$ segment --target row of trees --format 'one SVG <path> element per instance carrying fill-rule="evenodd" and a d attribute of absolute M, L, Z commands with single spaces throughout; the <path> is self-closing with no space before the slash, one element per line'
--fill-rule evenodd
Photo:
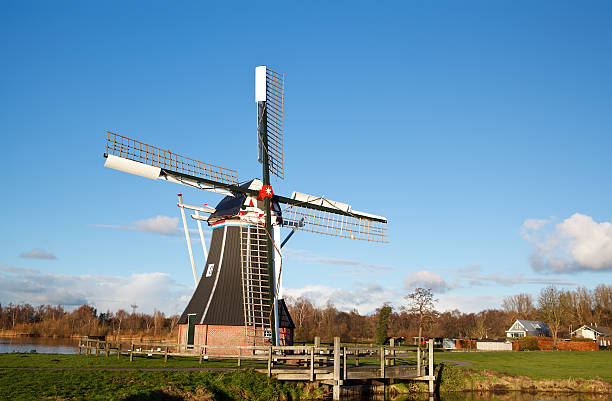
<path fill-rule="evenodd" d="M 389 337 L 403 337 L 408 340 L 424 335 L 429 336 L 458 338 L 471 337 L 498 337 L 505 336 L 505 331 L 511 323 L 509 314 L 503 310 L 493 309 L 484 310 L 478 313 L 463 313 L 458 310 L 437 312 L 433 307 L 435 301 L 429 289 L 418 289 L 426 302 L 422 304 L 407 301 L 405 306 L 397 310 L 387 304 L 383 305 L 370 315 L 361 315 L 355 310 L 348 312 L 338 310 L 330 303 L 323 307 L 317 307 L 307 299 L 303 298 L 288 300 L 288 306 L 296 327 L 294 335 L 295 342 L 307 342 L 317 335 L 324 341 L 331 342 L 334 336 L 340 336 L 343 341 L 352 342 L 383 342 Z"/>
<path fill-rule="evenodd" d="M 561 335 L 566 336 L 573 330 L 584 324 L 596 324 L 607 326 L 612 324 L 612 285 L 599 285 L 593 291 L 583 287 L 572 290 L 559 289 L 553 286 L 546 287 L 540 293 L 536 301 L 529 294 L 520 294 L 516 296 L 507 298 L 504 302 L 504 308 L 517 316 L 524 316 L 546 322 L 550 328 L 555 348 L 557 340 Z"/>
<path fill-rule="evenodd" d="M 41 305 L 36 307 L 28 304 L 9 304 L 0 306 L 0 329 L 37 336 L 69 337 L 74 335 L 85 336 L 134 336 L 169 337 L 176 333 L 176 326 L 179 316 L 175 315 L 167 317 L 163 312 L 156 311 L 152 314 L 128 312 L 122 309 L 114 313 L 109 311 L 104 313 L 98 314 L 96 309 L 89 305 L 83 305 L 70 312 L 66 311 L 62 306 Z"/>
<path fill-rule="evenodd" d="M 484 338 L 505 337 L 505 332 L 516 319 L 539 320 L 545 321 L 550 326 L 555 343 L 560 336 L 569 336 L 569 332 L 583 324 L 594 323 L 605 326 L 612 326 L 612 286 L 602 284 L 591 290 L 584 288 L 565 290 L 554 287 L 546 287 L 536 296 L 524 293 L 505 298 L 501 309 L 488 309 L 475 313 L 464 313 L 458 310 L 439 312 L 435 309 L 436 302 L 430 289 L 419 288 L 404 297 L 404 305 L 395 311 L 391 305 L 383 304 L 374 314 L 362 315 L 355 310 L 349 312 L 337 310 L 331 303 L 319 308 L 306 298 L 288 299 L 287 303 L 296 327 L 294 337 L 296 342 L 307 342 L 319 335 L 323 341 L 332 341 L 334 336 L 340 336 L 343 341 L 358 342 L 382 342 L 388 337 L 403 337 L 410 341 L 414 337 L 428 336 L 458 338 Z M 59 306 L 44 305 L 36 307 L 26 304 L 0 306 L 0 328 L 33 335 L 66 337 L 71 335 L 108 336 L 148 336 L 172 338 L 176 335 L 177 315 L 167 316 L 157 310 L 151 315 L 143 313 L 129 313 L 123 310 L 98 314 L 92 306 L 84 305 L 70 312 Z"/>
<path fill-rule="evenodd" d="M 602 284 L 592 290 L 582 287 L 571 290 L 559 289 L 553 286 L 544 288 L 537 296 L 524 293 L 505 298 L 500 309 L 488 309 L 475 313 L 464 313 L 458 310 L 439 312 L 435 309 L 436 300 L 429 289 L 418 288 L 404 298 L 405 304 L 397 310 L 386 304 L 377 309 L 376 313 L 369 315 L 361 315 L 355 310 L 348 312 L 339 311 L 330 303 L 321 308 L 315 306 L 307 299 L 287 300 L 296 328 L 294 336 L 297 342 L 310 341 L 317 334 L 325 341 L 330 341 L 334 335 L 339 335 L 345 341 L 382 341 L 388 337 L 403 337 L 409 340 L 424 335 L 438 337 L 463 338 L 486 338 L 505 337 L 505 332 L 516 319 L 537 320 L 545 321 L 551 329 L 554 342 L 561 336 L 568 337 L 571 331 L 584 324 L 594 323 L 604 326 L 612 326 L 612 286 Z"/>

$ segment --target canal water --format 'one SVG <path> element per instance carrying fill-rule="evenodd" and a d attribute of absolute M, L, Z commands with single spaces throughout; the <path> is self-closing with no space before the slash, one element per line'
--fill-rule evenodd
<path fill-rule="evenodd" d="M 43 353 L 66 354 L 77 354 L 78 339 L 55 338 L 22 337 L 9 337 L 11 338 L 0 337 L 0 353 L 10 353 L 14 352 L 23 353 L 32 352 Z"/>

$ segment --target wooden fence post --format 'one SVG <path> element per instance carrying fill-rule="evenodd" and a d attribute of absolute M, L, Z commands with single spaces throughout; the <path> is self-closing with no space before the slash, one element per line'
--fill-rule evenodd
<path fill-rule="evenodd" d="M 394 338 L 390 338 L 390 347 L 392 348 L 390 352 L 392 357 L 389 361 L 389 365 L 392 366 L 396 365 L 395 364 L 395 357 L 396 353 L 394 348 L 395 346 L 395 340 Z"/>
<path fill-rule="evenodd" d="M 420 376 L 422 375 L 421 368 L 421 353 L 420 344 L 418 344 L 417 347 L 417 370 L 418 376 Z"/>
<path fill-rule="evenodd" d="M 334 351 L 333 349 L 334 370 L 333 377 L 336 382 L 340 380 L 340 372 L 341 368 L 340 361 L 341 352 L 340 343 L 340 337 L 334 337 Z"/>
<path fill-rule="evenodd" d="M 131 342 L 130 353 L 130 362 L 134 361 L 133 360 L 134 344 L 135 343 Z"/>
<path fill-rule="evenodd" d="M 343 379 L 346 380 L 347 380 L 347 349 L 345 346 L 343 349 L 343 358 L 344 356 L 343 363 Z"/>
<path fill-rule="evenodd" d="M 334 345 L 333 356 L 334 360 L 333 373 L 333 379 L 334 383 L 333 388 L 333 392 L 332 396 L 333 400 L 339 400 L 340 398 L 341 373 L 340 356 L 341 352 L 340 343 L 340 337 L 334 337 Z"/>
<path fill-rule="evenodd" d="M 117 342 L 117 359 L 120 359 L 121 351 L 121 343 L 119 342 Z"/>
<path fill-rule="evenodd" d="M 105 339 L 105 354 L 108 359 L 109 356 L 109 345 L 108 340 Z"/>
<path fill-rule="evenodd" d="M 82 339 L 79 339 L 78 348 L 78 355 L 81 355 L 81 349 L 82 343 Z"/>
<path fill-rule="evenodd" d="M 385 378 L 385 354 L 385 349 L 384 347 L 380 347 L 380 376 L 381 378 Z"/>
<path fill-rule="evenodd" d="M 240 367 L 241 367 L 241 351 L 242 347 L 239 346 L 238 349 L 238 355 L 237 366 Z"/>
<path fill-rule="evenodd" d="M 429 386 L 429 393 L 431 396 L 434 392 L 434 364 L 433 343 L 434 339 L 430 339 L 429 342 L 429 369 L 428 374 L 429 378 L 428 382 Z"/>
<path fill-rule="evenodd" d="M 95 350 L 96 356 L 99 356 L 99 346 L 100 342 L 98 339 L 96 342 L 96 352 Z"/>
<path fill-rule="evenodd" d="M 168 357 L 168 346 L 165 346 L 164 357 L 164 364 L 166 364 Z"/>
<path fill-rule="evenodd" d="M 203 358 L 203 354 L 204 348 L 201 344 L 200 347 L 200 352 L 199 359 L 199 363 L 202 364 Z"/>
<path fill-rule="evenodd" d="M 310 381 L 314 381 L 314 366 L 315 362 L 314 355 L 315 347 L 312 347 L 310 350 Z"/>
<path fill-rule="evenodd" d="M 272 348 L 270 345 L 268 348 L 268 364 L 267 371 L 268 377 L 271 377 L 272 363 Z"/>

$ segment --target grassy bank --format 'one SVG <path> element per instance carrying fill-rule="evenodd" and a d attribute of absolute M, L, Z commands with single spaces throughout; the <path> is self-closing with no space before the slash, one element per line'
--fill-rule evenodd
<path fill-rule="evenodd" d="M 440 380 L 439 389 L 441 393 L 463 392 L 530 393 L 568 393 L 599 394 L 606 400 L 612 398 L 612 352 L 490 352 L 486 353 L 474 352 L 472 353 L 445 353 L 435 354 Z M 400 393 L 426 391 L 426 383 L 405 382 L 394 386 L 393 391 Z M 464 363 L 458 367 L 453 363 Z"/>
<path fill-rule="evenodd" d="M 496 392 L 525 392 L 530 393 L 543 392 L 566 393 L 589 393 L 612 394 L 612 382 L 597 378 L 587 379 L 583 378 L 547 379 L 543 378 L 537 379 L 520 375 L 510 375 L 488 370 L 473 371 L 469 369 L 452 366 L 443 366 L 441 375 L 440 392 L 444 393 L 457 391 Z"/>

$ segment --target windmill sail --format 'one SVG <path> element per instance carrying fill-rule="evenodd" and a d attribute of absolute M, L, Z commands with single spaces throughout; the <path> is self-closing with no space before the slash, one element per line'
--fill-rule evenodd
<path fill-rule="evenodd" d="M 173 182 L 227 195 L 232 194 L 226 188 L 239 184 L 236 171 L 200 161 L 184 156 L 111 132 L 107 131 L 106 148 L 105 156 L 108 158 L 104 166 L 153 179 L 163 179 Z"/>
<path fill-rule="evenodd" d="M 294 192 L 291 198 L 279 197 L 279 201 L 285 206 L 282 212 L 282 226 L 332 236 L 376 242 L 388 242 L 387 221 L 385 217 L 357 211 L 352 209 L 350 205 L 343 203 L 329 200 L 325 198 Z"/>
<path fill-rule="evenodd" d="M 258 143 L 259 161 L 262 162 L 263 156 L 262 152 L 267 152 L 269 172 L 281 179 L 284 179 L 283 148 L 283 126 L 284 92 L 284 74 L 276 72 L 264 66 L 256 67 L 256 101 L 262 105 L 258 118 Z"/>

